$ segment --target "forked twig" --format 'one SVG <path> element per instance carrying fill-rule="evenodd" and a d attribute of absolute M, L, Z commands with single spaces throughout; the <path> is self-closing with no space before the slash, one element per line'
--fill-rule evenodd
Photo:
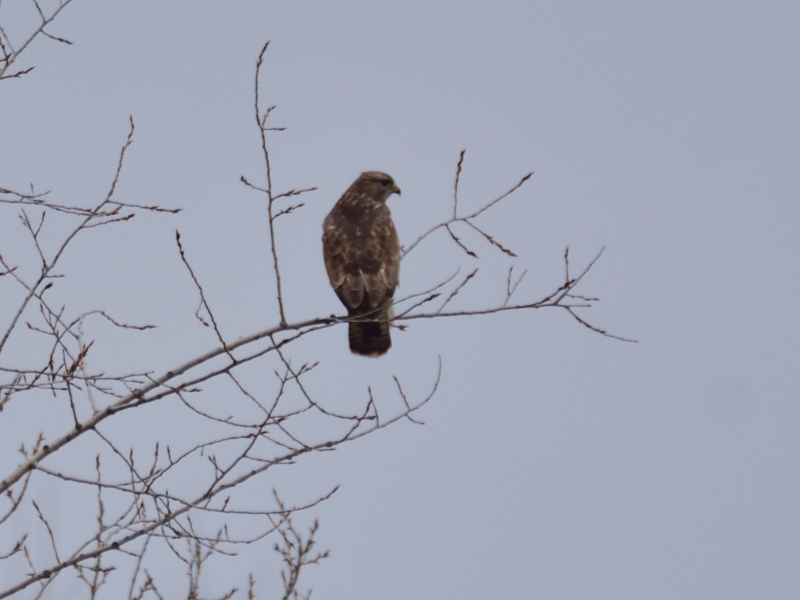
<path fill-rule="evenodd" d="M 10 74 L 6 74 L 8 70 L 35 39 L 41 35 L 58 42 L 71 45 L 70 40 L 48 33 L 45 28 L 53 22 L 61 12 L 72 0 L 60 0 L 58 5 L 49 16 L 44 13 L 37 0 L 32 1 L 40 17 L 40 23 L 16 49 L 5 30 L 0 27 L 0 80 L 18 78 L 33 71 L 34 66 L 22 69 Z"/>
<path fill-rule="evenodd" d="M 208 303 L 202 286 L 196 276 L 186 256 L 185 251 L 181 242 L 180 232 L 176 229 L 175 237 L 181 259 L 187 269 L 194 284 L 200 296 L 200 305 L 194 315 L 203 325 L 208 326 L 200 314 L 201 308 L 204 308 L 210 319 L 215 333 L 222 348 L 227 349 L 227 344 L 223 337 L 216 319 Z M 235 359 L 232 354 L 228 352 L 229 357 L 235 362 Z"/>
<path fill-rule="evenodd" d="M 444 228 L 448 233 L 453 241 L 467 254 L 473 258 L 478 258 L 477 254 L 465 245 L 453 231 L 452 226 L 458 223 L 464 223 L 480 234 L 492 245 L 496 247 L 506 254 L 513 257 L 518 255 L 502 244 L 493 236 L 489 234 L 476 225 L 473 220 L 518 190 L 532 176 L 533 172 L 526 173 L 517 183 L 504 193 L 467 215 L 458 217 L 458 194 L 461 175 L 463 171 L 463 163 L 466 150 L 461 150 L 458 161 L 454 185 L 453 204 L 453 210 L 452 215 L 448 220 L 438 223 L 427 230 L 408 246 L 403 249 L 401 259 L 406 256 L 424 240 L 437 231 Z"/>

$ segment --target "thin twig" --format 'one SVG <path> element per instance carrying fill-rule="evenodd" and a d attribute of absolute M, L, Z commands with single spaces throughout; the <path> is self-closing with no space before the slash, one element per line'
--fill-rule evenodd
<path fill-rule="evenodd" d="M 34 68 L 33 66 L 26 68 L 6 76 L 7 71 L 27 48 L 40 34 L 56 41 L 67 44 L 72 44 L 67 39 L 52 35 L 46 32 L 45 28 L 56 19 L 59 14 L 72 0 L 61 0 L 59 4 L 51 14 L 47 16 L 43 13 L 37 2 L 35 2 L 36 7 L 40 15 L 41 21 L 39 25 L 18 48 L 9 52 L 4 52 L 3 58 L 0 61 L 0 80 L 14 78 L 18 78 L 25 74 L 30 73 Z M 8 43 L 8 37 L 4 35 L 2 36 Z"/>
<path fill-rule="evenodd" d="M 271 250 L 276 281 L 276 291 L 281 325 L 286 325 L 287 322 L 284 309 L 277 246 L 275 236 L 273 206 L 276 199 L 273 192 L 271 169 L 269 154 L 266 138 L 266 132 L 274 128 L 266 128 L 266 121 L 275 106 L 269 107 L 262 113 L 260 107 L 259 91 L 260 83 L 260 74 L 266 52 L 270 42 L 266 41 L 257 60 L 255 76 L 255 115 L 260 134 L 262 151 L 265 163 L 267 185 L 266 192 L 268 196 L 267 208 Z"/>

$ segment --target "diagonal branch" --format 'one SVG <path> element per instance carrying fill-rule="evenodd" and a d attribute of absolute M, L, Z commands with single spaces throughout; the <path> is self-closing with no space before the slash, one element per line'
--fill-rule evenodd
<path fill-rule="evenodd" d="M 11 74 L 6 74 L 8 70 L 33 41 L 40 35 L 44 36 L 59 42 L 67 44 L 72 44 L 68 40 L 48 33 L 44 29 L 55 20 L 59 14 L 72 0 L 61 0 L 59 4 L 49 16 L 45 15 L 36 1 L 34 3 L 39 14 L 41 20 L 38 26 L 22 43 L 17 49 L 13 48 L 7 34 L 0 28 L 0 52 L 2 52 L 2 57 L 0 57 L 0 80 L 6 79 L 17 78 L 31 72 L 34 68 L 33 66 L 23 69 Z"/>

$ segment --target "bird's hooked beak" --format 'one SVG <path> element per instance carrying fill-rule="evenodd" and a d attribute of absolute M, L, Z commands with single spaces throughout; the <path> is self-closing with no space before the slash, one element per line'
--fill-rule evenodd
<path fill-rule="evenodd" d="M 401 195 L 401 190 L 394 182 L 392 185 L 392 189 L 391 193 L 395 193 L 399 195 Z"/>

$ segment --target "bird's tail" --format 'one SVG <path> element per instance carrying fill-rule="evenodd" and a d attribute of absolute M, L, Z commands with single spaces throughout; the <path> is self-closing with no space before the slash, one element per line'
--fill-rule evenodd
<path fill-rule="evenodd" d="M 367 321 L 353 321 L 349 323 L 348 337 L 350 350 L 355 354 L 372 357 L 377 357 L 386 353 L 391 346 L 390 325 L 391 312 L 385 309 L 380 315 L 376 316 L 375 320 Z"/>

